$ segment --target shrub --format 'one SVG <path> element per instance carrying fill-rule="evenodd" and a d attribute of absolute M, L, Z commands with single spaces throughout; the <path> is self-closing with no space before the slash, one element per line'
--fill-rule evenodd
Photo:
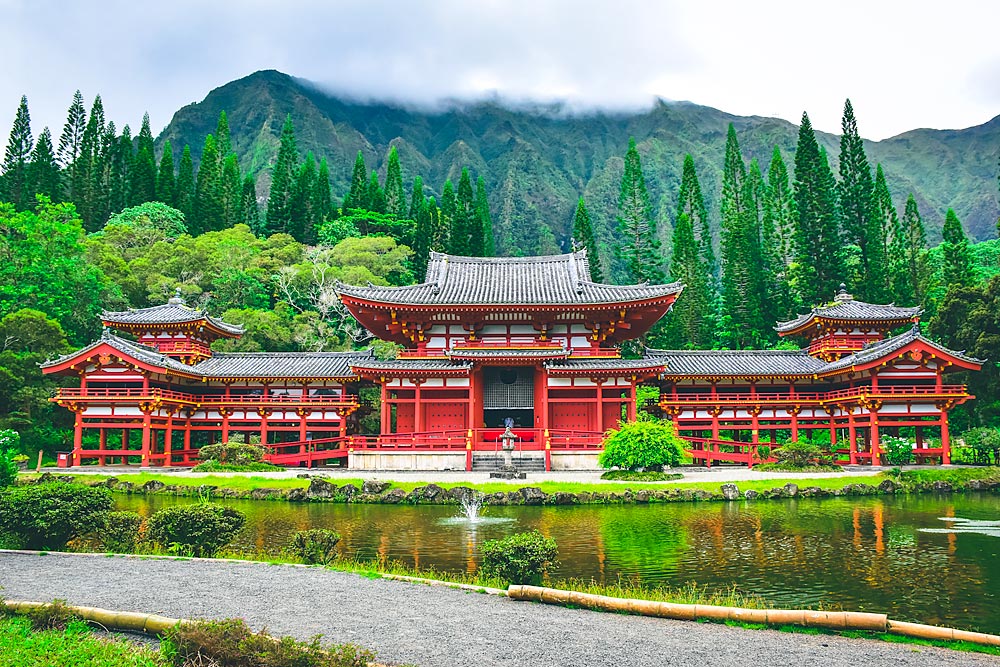
<path fill-rule="evenodd" d="M 263 462 L 241 465 L 220 463 L 216 461 L 207 461 L 197 465 L 192 470 L 196 472 L 260 472 L 283 471 L 284 467 Z"/>
<path fill-rule="evenodd" d="M 666 473 L 655 471 L 649 471 L 639 472 L 627 470 L 610 470 L 605 472 L 601 475 L 601 479 L 613 481 L 635 481 L 650 482 L 674 480 L 683 478 L 683 475 L 679 473 Z"/>
<path fill-rule="evenodd" d="M 789 442 L 774 450 L 772 453 L 784 469 L 797 469 L 818 466 L 823 453 L 821 448 L 803 441 Z"/>
<path fill-rule="evenodd" d="M 1000 428 L 978 427 L 969 430 L 962 434 L 962 438 L 967 448 L 971 450 L 973 465 L 990 465 L 991 461 L 996 465 L 1000 465 Z"/>
<path fill-rule="evenodd" d="M 308 564 L 318 564 L 327 565 L 336 557 L 336 546 L 341 538 L 337 532 L 325 529 L 311 529 L 296 532 L 293 537 L 291 548 L 294 554 Z"/>
<path fill-rule="evenodd" d="M 18 432 L 10 429 L 0 430 L 0 488 L 5 488 L 14 484 L 17 478 L 18 472 L 18 464 L 14 457 L 19 456 L 18 450 L 20 441 L 20 436 Z"/>
<path fill-rule="evenodd" d="M 134 553 L 138 544 L 142 537 L 144 527 L 142 516 L 135 512 L 127 511 L 115 511 L 108 514 L 101 536 L 103 546 L 111 553 Z"/>
<path fill-rule="evenodd" d="M 620 429 L 610 431 L 604 442 L 604 449 L 599 458 L 599 464 L 606 469 L 615 467 L 628 470 L 649 469 L 659 469 L 678 466 L 682 457 L 683 441 L 677 434 L 676 429 L 671 422 L 663 420 L 643 420 L 622 425 Z"/>
<path fill-rule="evenodd" d="M 222 547 L 231 542 L 245 523 L 246 516 L 237 510 L 213 503 L 198 503 L 167 508 L 157 512 L 149 518 L 147 531 L 149 538 L 174 553 L 180 553 L 198 556 L 211 557 Z"/>
<path fill-rule="evenodd" d="M 258 445 L 245 443 L 240 435 L 234 435 L 228 442 L 203 446 L 199 450 L 199 456 L 203 461 L 236 466 L 247 466 L 262 462 L 265 452 L 264 448 Z"/>
<path fill-rule="evenodd" d="M 913 444 L 910 440 L 900 437 L 888 435 L 884 436 L 880 439 L 880 444 L 886 460 L 889 465 L 896 466 L 906 465 L 912 462 L 914 457 Z"/>
<path fill-rule="evenodd" d="M 556 564 L 557 546 L 553 539 L 544 537 L 537 531 L 514 534 L 500 540 L 485 541 L 482 548 L 483 560 L 481 570 L 485 577 L 494 577 L 511 584 L 524 584 L 539 583 L 548 566 Z"/>
<path fill-rule="evenodd" d="M 0 493 L 0 532 L 22 548 L 63 550 L 69 541 L 102 527 L 113 504 L 111 494 L 107 489 L 58 482 L 11 488 Z"/>
<path fill-rule="evenodd" d="M 249 665 L 264 667 L 366 667 L 376 659 L 373 653 L 351 644 L 323 646 L 317 637 L 308 642 L 299 642 L 290 637 L 276 639 L 267 635 L 265 631 L 254 633 L 242 619 L 227 619 L 219 621 L 202 621 L 174 626 L 166 631 L 162 650 L 169 664 L 179 667 L 195 665 L 212 665 L 218 667 L 242 667 Z"/>

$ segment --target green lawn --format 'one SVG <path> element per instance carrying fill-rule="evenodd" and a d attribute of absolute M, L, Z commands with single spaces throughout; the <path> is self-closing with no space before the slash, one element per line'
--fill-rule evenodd
<path fill-rule="evenodd" d="M 159 652 L 124 640 L 93 636 L 85 622 L 71 621 L 65 630 L 33 631 L 30 619 L 22 617 L 0 618 L 0 665 L 7 667 L 36 667 L 44 665 L 62 665 L 78 667 L 164 667 L 168 665 Z"/>

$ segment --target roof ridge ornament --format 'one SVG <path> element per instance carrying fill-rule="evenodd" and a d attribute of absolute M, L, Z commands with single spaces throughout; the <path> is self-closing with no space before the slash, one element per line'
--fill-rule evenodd
<path fill-rule="evenodd" d="M 180 286 L 177 286 L 174 293 L 173 297 L 168 299 L 167 304 L 174 305 L 185 306 L 186 302 L 182 295 Z"/>
<path fill-rule="evenodd" d="M 847 292 L 846 284 L 842 282 L 839 286 L 839 290 L 835 296 L 834 301 L 838 303 L 844 303 L 855 300 L 854 299 L 853 295 Z"/>

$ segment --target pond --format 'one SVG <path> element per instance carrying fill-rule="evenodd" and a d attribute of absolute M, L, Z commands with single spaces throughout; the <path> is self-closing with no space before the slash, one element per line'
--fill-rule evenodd
<path fill-rule="evenodd" d="M 343 556 L 401 561 L 408 565 L 447 571 L 474 571 L 482 541 L 536 528 L 558 542 L 560 563 L 552 577 L 615 582 L 620 577 L 637 579 L 646 585 L 680 586 L 691 582 L 714 589 L 735 586 L 743 592 L 757 594 L 777 606 L 818 606 L 887 613 L 893 618 L 1000 633 L 1000 495 L 969 494 L 950 496 L 915 496 L 833 499 L 798 499 L 724 503 L 680 503 L 645 505 L 602 505 L 563 507 L 487 507 L 485 516 L 509 519 L 473 525 L 452 520 L 460 509 L 454 506 L 316 504 L 269 501 L 225 501 L 248 514 L 250 520 L 233 547 L 251 551 L 280 551 L 295 531 L 318 527 L 335 529 L 343 536 L 339 548 Z M 118 496 L 118 507 L 148 514 L 162 507 L 191 501 L 165 496 Z"/>

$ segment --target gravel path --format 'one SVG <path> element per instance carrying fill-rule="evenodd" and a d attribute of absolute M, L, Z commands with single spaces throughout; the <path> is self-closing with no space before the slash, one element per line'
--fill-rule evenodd
<path fill-rule="evenodd" d="M 370 580 L 350 573 L 253 563 L 150 560 L 55 554 L 46 556 L 0 553 L 0 593 L 10 599 L 67 599 L 69 603 L 179 617 L 243 617 L 255 628 L 266 626 L 273 633 L 307 638 L 319 633 L 332 642 L 353 642 L 375 650 L 382 661 L 414 664 L 421 667 L 490 666 L 651 666 L 744 667 L 751 665 L 895 666 L 1000 665 L 1000 658 L 917 646 L 821 635 L 800 635 L 578 610 L 514 601 L 502 597 L 388 580 Z"/>

